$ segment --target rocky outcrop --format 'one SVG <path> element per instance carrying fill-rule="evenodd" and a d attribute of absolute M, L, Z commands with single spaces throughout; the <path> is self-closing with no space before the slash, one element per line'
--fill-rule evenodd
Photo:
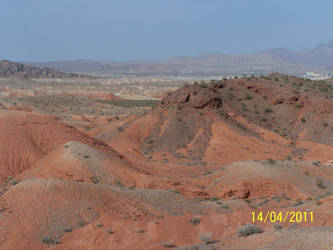
<path fill-rule="evenodd" d="M 0 77 L 10 77 L 15 76 L 13 77 L 35 78 L 71 78 L 84 77 L 81 75 L 69 73 L 63 73 L 52 69 L 46 68 L 42 68 L 42 69 L 35 67 L 23 64 L 11 62 L 6 60 L 2 61 L 0 61 Z"/>
<path fill-rule="evenodd" d="M 162 105 L 176 105 L 179 107 L 206 108 L 204 107 L 213 108 L 218 108 L 222 107 L 222 99 L 220 91 L 224 87 L 224 83 L 221 81 L 217 81 L 219 82 L 214 82 L 209 84 L 205 83 L 184 86 L 175 92 L 166 96 L 162 101 Z"/>

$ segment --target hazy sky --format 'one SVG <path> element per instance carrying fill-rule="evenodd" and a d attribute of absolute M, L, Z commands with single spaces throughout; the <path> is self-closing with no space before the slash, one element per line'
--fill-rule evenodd
<path fill-rule="evenodd" d="M 291 49 L 311 48 L 321 43 L 333 38 L 333 0 L 1 0 L 0 7 L 0 21 L 1 25 L 0 46 L 0 59 L 7 59 L 19 61 L 37 61 L 79 59 L 110 60 L 127 60 L 142 59 L 157 60 L 179 55 L 193 55 L 205 53 L 240 53 L 260 51 L 269 48 L 281 47 Z"/>

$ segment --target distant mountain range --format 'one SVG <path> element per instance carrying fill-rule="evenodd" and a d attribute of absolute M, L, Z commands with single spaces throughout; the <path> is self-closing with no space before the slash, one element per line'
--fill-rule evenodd
<path fill-rule="evenodd" d="M 297 75 L 301 75 L 308 71 L 315 71 L 319 73 L 333 73 L 333 39 L 328 42 L 321 44 L 312 49 L 293 51 L 282 49 L 270 49 L 256 53 L 232 55 L 224 54 L 207 54 L 195 56 L 189 56 L 175 57 L 160 61 L 130 61 L 126 62 L 82 60 L 41 62 L 29 62 L 28 64 L 38 67 L 45 67 L 68 73 L 77 73 L 101 76 L 136 75 L 147 76 L 181 76 L 190 75 L 194 76 L 199 75 L 222 75 L 245 74 L 266 74 L 276 72 Z"/>
<path fill-rule="evenodd" d="M 63 73 L 53 69 L 47 68 L 46 67 L 40 68 L 24 64 L 19 63 L 11 62 L 7 60 L 3 60 L 1 61 L 0 62 L 0 77 L 12 77 L 33 78 L 72 78 L 85 77 L 87 76 L 77 74 L 69 73 Z"/>

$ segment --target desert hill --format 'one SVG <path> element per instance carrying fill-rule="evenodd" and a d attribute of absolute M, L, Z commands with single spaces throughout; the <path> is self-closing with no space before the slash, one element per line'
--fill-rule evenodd
<path fill-rule="evenodd" d="M 208 83 L 204 82 L 192 85 L 187 85 L 173 93 L 167 94 L 160 104 L 146 115 L 139 119 L 123 126 L 119 137 L 126 137 L 139 144 L 140 149 L 153 158 L 159 154 L 171 153 L 173 158 L 200 159 L 207 163 L 230 163 L 239 160 L 255 160 L 295 158 L 312 158 L 314 151 L 318 152 L 325 162 L 332 160 L 327 153 L 332 152 L 333 140 L 332 124 L 333 120 L 332 85 L 326 82 L 314 82 L 278 74 L 274 74 L 263 78 L 245 78 Z M 118 136 L 105 137 L 105 142 L 112 143 L 113 139 L 118 140 Z M 230 153 L 238 151 L 237 155 Z"/>
<path fill-rule="evenodd" d="M 184 249 L 254 249 L 259 248 L 290 249 L 327 249 L 331 242 L 333 220 L 330 212 L 333 206 L 333 115 L 333 89 L 331 81 L 312 81 L 276 73 L 263 77 L 251 77 L 238 79 L 205 81 L 185 85 L 173 92 L 166 93 L 160 102 L 141 113 L 134 114 L 121 111 L 121 115 L 101 112 L 110 109 L 115 109 L 111 104 L 133 106 L 133 100 L 98 100 L 88 94 L 83 98 L 59 93 L 53 96 L 48 94 L 20 98 L 10 97 L 1 98 L 0 115 L 0 243 L 0 249 L 150 249 L 161 250 L 169 248 Z M 238 232 L 252 222 L 252 211 L 257 212 L 280 211 L 284 213 L 292 211 L 314 212 L 314 222 L 281 222 L 263 223 L 256 221 L 255 231 L 248 230 L 242 235 Z"/>
<path fill-rule="evenodd" d="M 19 173 L 33 166 L 39 160 L 57 148 L 70 141 L 77 141 L 88 145 L 107 154 L 116 161 L 124 161 L 118 153 L 104 143 L 88 136 L 78 131 L 74 127 L 61 123 L 56 117 L 48 116 L 44 116 L 23 111 L 5 110 L 0 110 L 0 137 L 1 143 L 0 150 L 1 154 L 0 163 L 0 179 L 4 180 L 9 177 L 13 177 Z M 85 154 L 76 156 L 85 160 Z"/>
<path fill-rule="evenodd" d="M 34 67 L 32 66 L 19 63 L 11 62 L 7 60 L 2 60 L 4 61 L 0 61 L 0 77 L 14 77 L 35 78 L 73 78 L 84 77 L 81 75 L 70 73 L 63 73 L 59 71 L 45 67 L 41 68 Z"/>

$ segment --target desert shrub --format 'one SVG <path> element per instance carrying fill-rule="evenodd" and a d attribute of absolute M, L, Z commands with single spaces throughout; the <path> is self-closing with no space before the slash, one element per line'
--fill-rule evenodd
<path fill-rule="evenodd" d="M 247 94 L 246 97 L 247 100 L 251 100 L 252 98 L 253 97 L 249 94 Z"/>
<path fill-rule="evenodd" d="M 194 226 L 195 226 L 200 223 L 200 219 L 198 218 L 192 218 L 189 220 L 189 224 L 190 223 Z"/>
<path fill-rule="evenodd" d="M 282 225 L 278 223 L 276 224 L 274 224 L 274 228 L 276 231 L 279 230 L 283 229 Z"/>
<path fill-rule="evenodd" d="M 109 234 L 113 234 L 115 232 L 113 230 L 109 229 L 105 231 Z"/>
<path fill-rule="evenodd" d="M 296 202 L 292 205 L 295 207 L 302 205 L 304 203 L 300 200 L 296 200 Z"/>
<path fill-rule="evenodd" d="M 170 189 L 169 191 L 174 193 L 179 194 L 180 192 L 178 190 Z"/>
<path fill-rule="evenodd" d="M 118 181 L 115 182 L 114 185 L 120 187 L 124 187 L 125 186 L 122 182 L 118 180 Z"/>
<path fill-rule="evenodd" d="M 317 186 L 322 189 L 325 189 L 326 187 L 321 179 L 318 179 L 316 183 Z"/>
<path fill-rule="evenodd" d="M 245 225 L 238 229 L 238 236 L 241 237 L 245 237 L 250 235 L 262 233 L 263 231 L 259 226 L 252 224 L 248 224 L 246 225 Z"/>
<path fill-rule="evenodd" d="M 10 183 L 10 184 L 14 186 L 15 185 L 19 183 L 20 181 L 17 179 L 13 179 L 15 180 L 11 180 Z"/>
<path fill-rule="evenodd" d="M 199 85 L 199 87 L 203 88 L 207 88 L 208 87 L 207 83 L 206 83 L 203 81 L 201 81 Z"/>
<path fill-rule="evenodd" d="M 274 164 L 276 161 L 273 159 L 269 158 L 268 160 L 267 158 L 268 163 L 270 164 Z"/>
<path fill-rule="evenodd" d="M 105 225 L 101 224 L 98 224 L 95 226 L 99 227 L 103 227 Z"/>
<path fill-rule="evenodd" d="M 42 239 L 42 242 L 46 244 L 55 244 L 53 245 L 58 244 L 60 243 L 59 240 L 55 240 L 48 236 L 44 236 Z"/>
<path fill-rule="evenodd" d="M 168 241 L 164 242 L 161 242 L 161 244 L 162 246 L 167 248 L 171 248 L 175 247 L 175 244 L 172 243 Z"/>
<path fill-rule="evenodd" d="M 313 162 L 313 165 L 318 166 L 322 165 L 321 164 L 321 162 L 320 161 L 317 161 Z"/>
<path fill-rule="evenodd" d="M 90 180 L 95 184 L 99 183 L 99 181 L 100 181 L 97 177 L 94 176 L 90 177 Z"/>
<path fill-rule="evenodd" d="M 211 239 L 213 235 L 212 233 L 203 233 L 199 232 L 198 234 L 199 238 L 204 244 L 208 244 Z"/>
<path fill-rule="evenodd" d="M 217 201 L 218 199 L 218 198 L 214 196 L 210 198 L 210 201 Z"/>
<path fill-rule="evenodd" d="M 68 232 L 72 232 L 72 228 L 65 228 L 65 230 L 63 231 Z"/>
<path fill-rule="evenodd" d="M 142 229 L 139 229 L 138 228 L 137 233 L 143 233 L 146 232 Z"/>
<path fill-rule="evenodd" d="M 305 123 L 306 121 L 306 120 L 303 116 L 301 119 L 301 122 Z"/>
<path fill-rule="evenodd" d="M 270 108 L 265 108 L 264 112 L 265 110 L 265 113 L 272 113 L 274 111 Z"/>
<path fill-rule="evenodd" d="M 296 104 L 295 108 L 296 106 L 296 109 L 299 109 L 303 107 L 303 104 Z"/>

